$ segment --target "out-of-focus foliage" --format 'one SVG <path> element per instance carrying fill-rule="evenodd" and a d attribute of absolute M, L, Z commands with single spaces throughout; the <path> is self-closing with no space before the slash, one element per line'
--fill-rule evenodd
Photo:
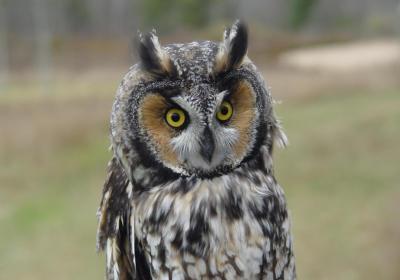
<path fill-rule="evenodd" d="M 215 0 L 205 0 L 201 1 L 193 0 L 178 0 L 182 8 L 182 14 L 181 12 L 183 22 L 188 24 L 192 26 L 200 27 L 205 25 L 208 21 L 208 15 L 209 11 L 212 6 L 212 4 L 216 2 Z"/>
<path fill-rule="evenodd" d="M 174 0 L 143 0 L 142 3 L 144 19 L 145 24 L 148 25 L 157 25 L 157 26 L 162 22 L 164 25 L 164 29 L 166 24 L 167 26 L 168 24 L 171 10 L 173 10 L 173 8 Z"/>
<path fill-rule="evenodd" d="M 312 9 L 317 0 L 291 0 L 290 21 L 291 26 L 294 28 L 298 28 L 300 27 L 306 22 L 310 15 L 312 11 Z"/>
<path fill-rule="evenodd" d="M 27 40 L 37 27 L 37 21 L 34 14 L 38 7 L 45 7 L 50 27 L 50 33 L 59 36 L 67 36 L 79 34 L 95 34 L 99 36 L 124 37 L 146 27 L 153 27 L 170 33 L 176 30 L 200 28 L 212 24 L 232 21 L 237 18 L 241 18 L 249 23 L 253 23 L 265 28 L 284 30 L 289 26 L 298 29 L 303 28 L 306 22 L 308 28 L 314 32 L 324 33 L 343 28 L 343 19 L 352 24 L 346 28 L 346 32 L 370 29 L 376 33 L 384 26 L 386 30 L 393 32 L 399 29 L 395 26 L 398 21 L 400 10 L 398 0 L 380 0 L 378 5 L 377 1 L 354 0 L 290 0 L 286 1 L 260 0 L 154 0 L 60 0 L 56 1 L 48 0 L 1 0 L 2 29 L 6 29 L 10 37 L 15 38 L 24 36 Z"/>
<path fill-rule="evenodd" d="M 202 27 L 209 21 L 209 11 L 211 7 L 217 1 L 213 0 L 202 0 L 204 1 L 193 0 L 142 0 L 143 14 L 143 21 L 148 26 L 160 26 L 160 28 L 166 30 L 170 28 L 174 28 L 183 26 L 195 28 Z"/>

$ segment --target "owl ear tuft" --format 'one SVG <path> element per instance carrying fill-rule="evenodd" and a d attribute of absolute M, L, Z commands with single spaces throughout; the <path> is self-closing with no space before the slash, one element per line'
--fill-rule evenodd
<path fill-rule="evenodd" d="M 242 64 L 243 60 L 247 53 L 248 41 L 248 35 L 247 26 L 242 22 L 238 20 L 231 27 L 226 29 L 223 36 L 223 41 L 220 46 L 216 59 L 215 72 L 219 73 L 228 71 L 237 68 Z"/>
<path fill-rule="evenodd" d="M 140 33 L 139 34 L 138 54 L 140 59 L 141 65 L 144 70 L 156 76 L 172 76 L 176 75 L 176 70 L 169 56 L 166 51 L 162 48 L 160 44 L 157 36 L 154 30 L 153 31 L 145 34 L 144 35 Z"/>

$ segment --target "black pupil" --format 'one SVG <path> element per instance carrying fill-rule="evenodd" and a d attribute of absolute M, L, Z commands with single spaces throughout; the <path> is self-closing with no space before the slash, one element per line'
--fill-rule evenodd
<path fill-rule="evenodd" d="M 228 108 L 226 105 L 221 108 L 221 113 L 224 115 L 228 114 L 229 109 Z"/>
<path fill-rule="evenodd" d="M 173 113 L 171 116 L 172 121 L 174 122 L 178 122 L 180 119 L 180 115 L 177 113 Z"/>

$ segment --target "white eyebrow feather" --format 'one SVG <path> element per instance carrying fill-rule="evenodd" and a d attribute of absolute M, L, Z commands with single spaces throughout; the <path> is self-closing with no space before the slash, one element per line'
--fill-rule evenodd
<path fill-rule="evenodd" d="M 224 90 L 224 91 L 218 93 L 217 96 L 216 101 L 217 107 L 221 104 L 226 95 L 230 93 L 229 92 L 228 90 Z"/>

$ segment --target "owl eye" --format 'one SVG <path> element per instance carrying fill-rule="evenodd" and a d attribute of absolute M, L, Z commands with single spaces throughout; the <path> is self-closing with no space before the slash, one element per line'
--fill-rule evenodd
<path fill-rule="evenodd" d="M 226 101 L 223 101 L 216 115 L 216 116 L 219 121 L 224 123 L 225 122 L 229 121 L 233 114 L 233 108 L 230 102 Z"/>
<path fill-rule="evenodd" d="M 185 112 L 181 109 L 177 108 L 172 108 L 167 111 L 165 117 L 167 124 L 174 128 L 180 128 L 184 125 L 186 120 L 186 116 Z"/>

